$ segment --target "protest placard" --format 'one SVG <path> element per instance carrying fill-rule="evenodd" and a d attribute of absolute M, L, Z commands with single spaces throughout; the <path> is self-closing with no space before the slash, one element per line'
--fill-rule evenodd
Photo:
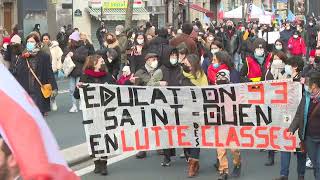
<path fill-rule="evenodd" d="M 190 147 L 207 148 L 217 148 L 262 149 L 270 149 L 284 151 L 295 151 L 297 144 L 297 137 L 288 135 L 287 130 L 295 114 L 302 95 L 302 88 L 299 82 L 281 81 L 269 81 L 267 82 L 223 85 L 219 86 L 197 87 L 148 87 L 105 85 L 92 84 L 80 90 L 82 104 L 84 105 L 83 114 L 86 137 L 91 153 L 97 157 L 135 151 L 146 151 L 158 149 Z"/>
<path fill-rule="evenodd" d="M 276 31 L 272 31 L 274 32 L 268 32 L 268 44 L 275 44 L 276 40 L 280 39 L 280 32 Z"/>

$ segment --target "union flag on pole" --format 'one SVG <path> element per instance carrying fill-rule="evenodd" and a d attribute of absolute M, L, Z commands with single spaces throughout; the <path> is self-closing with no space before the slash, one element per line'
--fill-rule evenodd
<path fill-rule="evenodd" d="M 1 63 L 0 66 L 0 133 L 12 151 L 13 155 L 17 161 L 20 169 L 20 174 L 24 180 L 31 180 L 80 180 L 67 165 L 67 164 L 60 153 L 58 146 L 54 137 L 40 112 L 29 96 L 10 73 Z"/>

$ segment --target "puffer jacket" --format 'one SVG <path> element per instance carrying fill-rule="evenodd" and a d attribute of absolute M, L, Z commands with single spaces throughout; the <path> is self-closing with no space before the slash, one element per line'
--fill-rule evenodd
<path fill-rule="evenodd" d="M 50 48 L 52 64 L 52 69 L 54 73 L 61 69 L 62 69 L 62 65 L 61 58 L 63 54 L 63 52 L 59 46 L 59 43 L 56 41 L 52 41 L 49 47 Z"/>
<path fill-rule="evenodd" d="M 288 48 L 291 55 L 297 56 L 306 55 L 306 45 L 304 40 L 300 37 L 299 37 L 296 39 L 292 37 L 291 37 L 288 42 Z"/>

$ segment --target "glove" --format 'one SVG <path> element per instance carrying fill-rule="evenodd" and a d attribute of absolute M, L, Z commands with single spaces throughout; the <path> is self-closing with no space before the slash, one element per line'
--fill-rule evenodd
<path fill-rule="evenodd" d="M 51 97 L 55 98 L 58 94 L 58 90 L 56 89 L 52 91 L 52 93 Z"/>

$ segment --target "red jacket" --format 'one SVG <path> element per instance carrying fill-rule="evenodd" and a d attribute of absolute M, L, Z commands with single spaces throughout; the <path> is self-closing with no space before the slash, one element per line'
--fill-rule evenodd
<path fill-rule="evenodd" d="M 121 75 L 119 79 L 117 81 L 117 85 L 125 85 L 126 81 L 128 81 L 130 79 L 131 75 L 127 76 Z"/>
<path fill-rule="evenodd" d="M 292 37 L 291 37 L 288 42 L 288 49 L 291 55 L 297 56 L 306 55 L 306 47 L 305 42 L 303 38 L 299 37 L 296 39 Z"/>
<path fill-rule="evenodd" d="M 209 84 L 214 85 L 216 84 L 216 74 L 221 70 L 226 69 L 224 70 L 229 70 L 229 67 L 225 64 L 220 65 L 218 68 L 214 68 L 212 63 L 208 68 L 208 76 Z"/>

